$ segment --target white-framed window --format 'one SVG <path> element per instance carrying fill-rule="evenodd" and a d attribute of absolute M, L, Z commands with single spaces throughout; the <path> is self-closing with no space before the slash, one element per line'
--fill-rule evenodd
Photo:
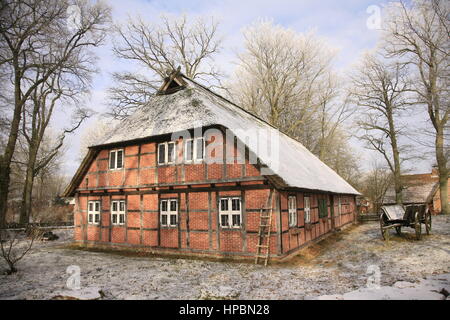
<path fill-rule="evenodd" d="M 100 201 L 89 201 L 88 204 L 88 224 L 99 224 L 100 220 Z"/>
<path fill-rule="evenodd" d="M 191 161 L 198 162 L 203 161 L 205 153 L 205 142 L 203 137 L 198 137 L 200 138 L 190 139 L 186 139 L 185 142 L 184 156 L 185 162 L 193 162 Z"/>
<path fill-rule="evenodd" d="M 228 197 L 226 198 L 220 198 L 219 206 L 219 210 L 220 222 L 221 227 L 230 228 L 241 228 L 242 215 L 241 204 L 241 198 L 237 197 Z"/>
<path fill-rule="evenodd" d="M 178 200 L 176 199 L 162 199 L 164 200 L 160 200 L 160 218 L 161 226 L 170 227 L 175 227 L 177 226 L 178 218 Z"/>
<path fill-rule="evenodd" d="M 176 143 L 172 141 L 170 142 L 166 142 L 158 144 L 158 164 L 160 165 L 169 164 L 173 164 L 175 163 L 176 155 Z"/>
<path fill-rule="evenodd" d="M 113 200 L 111 203 L 111 221 L 113 225 L 121 225 L 125 224 L 125 210 L 126 212 L 125 204 L 125 200 Z"/>
<path fill-rule="evenodd" d="M 289 196 L 288 199 L 288 210 L 289 216 L 288 214 L 289 225 L 290 227 L 294 227 L 297 226 L 297 200 L 296 196 Z"/>
<path fill-rule="evenodd" d="M 309 196 L 305 196 L 304 199 L 304 215 L 305 223 L 310 223 L 311 221 L 311 211 L 310 198 Z"/>
<path fill-rule="evenodd" d="M 122 169 L 124 164 L 124 154 L 123 149 L 117 149 L 119 150 L 114 150 L 110 151 L 109 156 L 109 169 L 112 170 L 118 169 Z"/>

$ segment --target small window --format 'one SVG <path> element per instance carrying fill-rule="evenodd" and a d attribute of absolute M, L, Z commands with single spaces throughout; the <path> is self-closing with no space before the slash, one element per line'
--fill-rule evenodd
<path fill-rule="evenodd" d="M 118 169 L 122 169 L 123 167 L 124 160 L 123 151 L 122 149 L 118 150 L 114 150 L 110 151 L 109 167 L 111 170 Z"/>
<path fill-rule="evenodd" d="M 195 160 L 199 161 L 204 159 L 204 139 L 202 138 L 198 138 L 196 139 L 196 143 Z"/>
<path fill-rule="evenodd" d="M 176 143 L 174 142 L 164 142 L 166 143 L 162 143 L 158 144 L 158 164 L 160 165 L 171 164 L 175 163 L 176 157 Z"/>
<path fill-rule="evenodd" d="M 240 228 L 242 223 L 241 222 L 241 198 L 236 197 L 234 198 L 221 198 L 220 201 L 219 208 L 220 222 L 222 227 L 229 228 Z"/>
<path fill-rule="evenodd" d="M 100 220 L 100 201 L 89 201 L 88 204 L 88 223 L 91 224 L 99 224 Z"/>
<path fill-rule="evenodd" d="M 294 227 L 297 226 L 297 200 L 296 196 L 289 196 L 288 199 L 288 207 L 289 217 L 288 215 L 289 225 L 290 227 Z"/>
<path fill-rule="evenodd" d="M 200 162 L 204 159 L 205 149 L 204 140 L 201 136 L 200 138 L 191 139 L 187 139 L 185 142 L 185 148 L 184 150 L 185 154 L 184 156 L 185 162 L 193 162 L 191 161 Z"/>
<path fill-rule="evenodd" d="M 311 214 L 310 201 L 310 197 L 304 197 L 304 217 L 305 223 L 311 223 Z"/>
<path fill-rule="evenodd" d="M 169 142 L 167 148 L 168 152 L 167 161 L 168 164 L 171 164 L 175 162 L 175 155 L 176 147 L 175 142 Z"/>
<path fill-rule="evenodd" d="M 176 227 L 178 222 L 178 200 L 174 199 L 169 199 L 165 200 L 165 199 L 160 201 L 160 217 L 161 225 L 167 227 Z"/>
<path fill-rule="evenodd" d="M 121 225 L 125 224 L 125 201 L 123 200 L 116 200 L 111 202 L 111 218 L 112 224 L 117 225 Z"/>
<path fill-rule="evenodd" d="M 162 143 L 158 145 L 158 164 L 165 164 L 166 162 L 166 144 L 164 143 Z"/>
<path fill-rule="evenodd" d="M 193 139 L 187 139 L 185 142 L 185 148 L 184 153 L 186 163 L 187 162 L 191 162 L 193 159 Z"/>

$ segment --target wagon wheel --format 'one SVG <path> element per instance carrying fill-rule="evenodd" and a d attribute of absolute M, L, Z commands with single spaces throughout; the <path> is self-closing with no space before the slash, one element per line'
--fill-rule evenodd
<path fill-rule="evenodd" d="M 399 227 L 395 227 L 396 232 L 400 237 L 401 233 L 401 226 L 397 226 Z"/>
<path fill-rule="evenodd" d="M 380 227 L 381 233 L 383 240 L 389 241 L 389 230 L 383 228 L 387 226 L 387 224 L 384 218 L 384 214 L 381 214 L 380 217 Z"/>
<path fill-rule="evenodd" d="M 431 211 L 430 213 L 429 209 L 425 214 L 425 226 L 427 235 L 429 235 L 431 231 L 432 225 Z"/>
<path fill-rule="evenodd" d="M 419 212 L 416 212 L 415 215 L 415 222 L 414 226 L 416 235 L 416 239 L 419 240 L 420 240 L 421 236 L 421 232 L 422 232 L 421 228 L 421 224 L 419 216 Z"/>

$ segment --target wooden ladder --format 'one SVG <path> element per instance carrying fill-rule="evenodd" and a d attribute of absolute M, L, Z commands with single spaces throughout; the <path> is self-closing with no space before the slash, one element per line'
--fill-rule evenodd
<path fill-rule="evenodd" d="M 271 227 L 272 223 L 272 215 L 273 211 L 272 204 L 272 198 L 273 190 L 271 190 L 268 199 L 268 203 L 269 204 L 262 208 L 261 207 L 259 223 L 258 242 L 256 246 L 255 264 L 258 264 L 260 258 L 264 260 L 264 266 L 267 266 L 269 258 L 270 250 Z M 269 209 L 266 208 L 270 205 Z"/>

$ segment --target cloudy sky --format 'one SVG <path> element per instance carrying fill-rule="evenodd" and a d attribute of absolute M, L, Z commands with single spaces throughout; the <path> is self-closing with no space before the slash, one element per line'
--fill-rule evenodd
<path fill-rule="evenodd" d="M 161 14 L 182 14 L 214 16 L 220 23 L 219 31 L 223 38 L 223 49 L 217 57 L 216 64 L 229 75 L 233 72 L 235 55 L 243 49 L 242 29 L 256 20 L 263 18 L 272 19 L 275 23 L 299 32 L 315 31 L 318 35 L 327 39 L 330 45 L 340 50 L 334 65 L 338 70 L 345 72 L 354 64 L 364 50 L 369 50 L 375 47 L 378 35 L 377 30 L 367 27 L 375 8 L 382 8 L 386 1 L 368 0 L 276 0 L 174 0 L 126 0 L 106 0 L 111 6 L 113 10 L 113 18 L 116 23 L 125 23 L 128 18 L 138 15 L 149 21 L 156 21 Z M 105 46 L 96 51 L 99 57 L 98 65 L 100 72 L 94 77 L 92 95 L 87 105 L 100 115 L 108 110 L 106 102 L 106 90 L 111 84 L 111 73 L 125 68 L 132 67 L 114 57 L 111 51 L 111 37 Z M 64 166 L 67 175 L 73 175 L 79 164 L 80 138 L 84 130 L 94 125 L 98 117 L 94 117 L 88 121 L 74 134 L 67 139 L 67 151 Z M 363 166 L 368 169 L 374 155 L 366 151 L 356 139 L 352 139 L 352 143 L 357 153 L 361 155 Z M 431 159 L 410 164 L 411 169 L 416 172 L 426 172 L 430 169 Z M 64 114 L 58 114 L 56 127 L 63 123 Z"/>

